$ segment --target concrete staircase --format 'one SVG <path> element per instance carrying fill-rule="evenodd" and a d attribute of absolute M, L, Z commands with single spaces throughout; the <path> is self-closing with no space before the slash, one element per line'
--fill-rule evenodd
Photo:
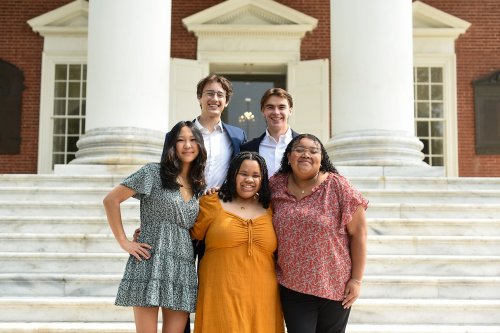
<path fill-rule="evenodd" d="M 442 177 L 349 177 L 371 202 L 367 215 L 369 227 L 368 264 L 361 297 L 354 306 L 348 327 L 348 333 L 500 333 L 500 178 L 451 179 Z M 114 298 L 128 256 L 120 249 L 110 232 L 101 203 L 103 196 L 124 177 L 118 176 L 0 175 L 0 333 L 37 332 L 94 332 L 117 333 L 134 332 L 132 309 L 113 306 Z M 138 223 L 138 201 L 130 200 L 124 204 L 123 214 L 126 231 L 131 235 Z"/>

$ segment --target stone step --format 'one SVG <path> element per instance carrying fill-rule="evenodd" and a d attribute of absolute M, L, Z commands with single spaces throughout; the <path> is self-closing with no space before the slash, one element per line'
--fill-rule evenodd
<path fill-rule="evenodd" d="M 32 273 L 61 273 L 86 274 L 95 272 L 101 274 L 115 274 L 123 272 L 129 255 L 126 252 L 120 253 L 45 253 L 0 252 L 0 267 L 2 267 L 2 273 L 17 273 L 21 272 Z"/>
<path fill-rule="evenodd" d="M 366 275 L 404 275 L 408 276 L 417 275 L 448 276 L 500 276 L 500 256 L 475 256 L 441 255 L 367 255 Z"/>
<path fill-rule="evenodd" d="M 54 202 L 48 201 L 28 201 L 22 202 L 4 201 L 0 201 L 0 216 L 58 216 L 97 217 L 95 216 L 105 217 L 105 213 L 103 205 L 99 202 L 79 201 Z M 139 217 L 139 201 L 132 198 L 121 204 L 122 218 Z"/>
<path fill-rule="evenodd" d="M 487 189 L 481 190 L 459 189 L 450 189 L 446 190 L 438 189 L 415 189 L 376 189 L 362 190 L 363 195 L 368 199 L 370 203 L 422 203 L 445 204 L 494 204 L 500 202 L 500 190 Z"/>
<path fill-rule="evenodd" d="M 500 255 L 500 236 L 420 236 L 368 235 L 368 254 L 412 254 L 421 255 L 425 254 L 436 255 Z M 122 249 L 118 245 L 113 235 L 109 233 L 105 234 L 66 233 L 62 234 L 54 233 L 0 233 L 0 240 L 3 252 L 33 252 L 100 253 L 104 252 L 121 253 Z M 133 234 L 133 229 L 127 231 L 130 238 Z"/>
<path fill-rule="evenodd" d="M 0 322 L 0 333 L 73 333 L 77 332 L 82 333 L 136 333 L 135 326 L 132 322 L 101 323 L 91 322 L 14 322 Z M 500 326 L 468 325 L 393 325 L 347 324 L 346 333 L 500 333 Z M 160 326 L 157 333 L 161 333 Z M 192 329 L 194 324 L 191 324 Z"/>
<path fill-rule="evenodd" d="M 462 236 L 479 236 L 483 235 L 496 236 L 500 236 L 500 219 L 462 218 L 373 218 L 367 217 L 368 233 L 374 235 L 426 235 L 430 236 L 437 235 Z"/>
<path fill-rule="evenodd" d="M 77 332 L 82 333 L 136 333 L 135 324 L 132 322 L 116 322 L 112 323 L 100 322 L 84 322 L 80 321 L 70 322 L 0 322 L 0 333 L 73 333 Z M 161 333 L 161 327 L 158 328 L 158 333 Z"/>
<path fill-rule="evenodd" d="M 367 249 L 369 254 L 410 254 L 423 255 L 427 254 L 432 255 L 500 255 L 500 236 L 414 236 L 374 235 L 369 235 Z"/>
<path fill-rule="evenodd" d="M 494 276 L 487 277 L 483 276 L 431 276 L 427 275 L 419 276 L 400 276 L 366 275 L 363 280 L 363 284 L 361 294 L 361 298 L 401 298 L 405 299 L 409 298 L 452 299 L 500 299 L 500 276 Z"/>
<path fill-rule="evenodd" d="M 386 324 L 417 325 L 422 323 L 440 325 L 491 325 L 500 326 L 500 300 L 472 300 L 456 299 L 452 300 L 446 299 L 359 299 L 354 305 L 350 315 L 349 322 L 352 324 Z"/>
<path fill-rule="evenodd" d="M 369 177 L 348 176 L 349 181 L 359 189 L 385 189 L 389 190 L 396 189 L 406 190 L 411 189 L 419 190 L 417 189 L 427 190 L 432 189 L 445 190 L 449 189 L 478 190 L 483 190 L 487 189 L 496 190 L 500 190 L 500 178 L 496 177 L 485 178 L 465 177 L 460 178 L 434 177 L 396 177 L 398 176 L 382 177 L 377 176 Z"/>
<path fill-rule="evenodd" d="M 83 321 L 96 322 L 134 322 L 133 312 L 131 307 L 114 306 L 115 297 L 0 297 L 0 322 L 25 321 L 28 317 L 31 322 L 79 322 Z"/>
<path fill-rule="evenodd" d="M 438 299 L 442 298 L 451 299 L 500 299 L 500 277 L 473 276 L 469 277 L 453 276 L 442 277 L 434 276 L 382 276 L 366 275 L 363 282 L 361 298 L 421 298 Z M 44 296 L 56 297 L 69 296 L 100 296 L 115 297 L 122 274 L 75 274 L 61 273 L 57 274 L 39 273 L 1 273 L 0 278 L 0 297 L 8 297 L 21 296 L 25 297 Z"/>
<path fill-rule="evenodd" d="M 0 230 L 5 233 L 48 233 L 50 232 L 59 234 L 76 233 L 90 233 L 109 234 L 111 230 L 105 216 L 97 217 L 61 216 L 0 216 Z M 140 219 L 137 217 L 130 217 L 122 220 L 126 232 L 129 236 L 136 228 L 140 226 Z"/>
<path fill-rule="evenodd" d="M 359 299 L 355 304 L 351 313 L 349 323 L 354 324 L 370 323 L 375 324 L 392 324 L 417 325 L 423 323 L 441 325 L 493 325 L 500 326 L 500 300 L 454 300 L 442 299 L 438 300 L 420 299 Z M 114 298 L 105 297 L 0 297 L 0 322 L 26 321 L 26 313 L 30 313 L 30 321 L 37 322 L 51 322 L 55 321 L 70 322 L 88 321 L 93 322 L 131 322 L 133 317 L 131 308 L 114 306 Z"/>
<path fill-rule="evenodd" d="M 420 235 L 479 236 L 483 235 L 496 236 L 500 236 L 500 219 L 482 219 L 476 218 L 472 219 L 458 218 L 374 218 L 368 217 L 367 220 L 369 234 L 376 235 Z M 104 216 L 97 217 L 59 216 L 0 216 L 0 231 L 7 233 L 45 233 L 49 232 L 60 233 L 110 233 L 110 228 Z M 140 221 L 138 217 L 132 217 L 128 218 L 124 218 L 123 222 L 126 229 L 133 230 L 140 225 Z"/>
<path fill-rule="evenodd" d="M 432 276 L 500 276 L 500 256 L 463 256 L 441 255 L 368 255 L 366 275 L 428 275 L 432 272 Z M 80 273 L 84 274 L 93 272 L 117 274 L 122 272 L 129 254 L 123 253 L 58 253 L 48 252 L 42 253 L 24 252 L 0 252 L 0 265 L 3 273 L 17 273 L 21 272 L 36 273 Z"/>
<path fill-rule="evenodd" d="M 346 333 L 500 333 L 500 325 L 491 326 L 489 325 L 424 325 L 419 324 L 411 325 L 385 325 L 363 324 L 348 324 L 347 326 Z"/>
<path fill-rule="evenodd" d="M 122 181 L 127 176 L 123 175 L 115 175 L 111 176 L 107 175 L 66 175 L 44 174 L 0 174 L 0 188 L 17 186 L 22 187 L 59 187 L 82 188 L 105 187 L 111 188 Z"/>
<path fill-rule="evenodd" d="M 478 190 L 487 189 L 500 190 L 500 178 L 474 177 L 451 178 L 445 177 L 418 177 L 396 176 L 349 176 L 346 177 L 357 187 L 361 189 L 406 189 L 410 188 L 417 189 L 463 189 Z M 101 175 L 73 175 L 51 174 L 0 174 L 0 187 L 21 186 L 25 187 L 30 186 L 44 187 L 48 186 L 61 187 L 113 187 L 125 178 L 129 174 Z"/>
<path fill-rule="evenodd" d="M 116 297 L 118 287 L 122 278 L 122 274 L 73 274 L 61 273 L 57 274 L 37 273 L 2 273 L 0 276 L 0 297 L 38 297 L 42 296 L 55 297 L 59 297 L 68 296 L 72 297 L 81 296 L 89 296 L 93 297 L 97 296 Z"/>
<path fill-rule="evenodd" d="M 74 253 L 122 253 L 123 251 L 118 244 L 112 234 L 86 234 L 82 233 L 76 234 L 60 234 L 52 233 L 48 234 L 22 233 L 0 233 L 0 243 L 2 243 L 2 252 L 51 252 Z M 133 235 L 133 231 L 129 230 L 129 238 L 131 239 Z"/>
<path fill-rule="evenodd" d="M 429 203 L 425 204 L 396 204 L 390 203 L 386 204 L 378 203 L 374 203 L 369 205 L 367 216 L 371 218 L 479 218 L 483 219 L 487 218 L 500 219 L 500 204 L 433 204 Z M 83 216 L 105 216 L 104 209 L 101 203 L 96 202 L 78 201 L 59 202 L 41 201 L 16 202 L 12 201 L 0 201 L 0 216 Z M 122 204 L 122 215 L 126 218 L 139 216 L 139 201 L 134 199 L 130 199 Z"/>
<path fill-rule="evenodd" d="M 68 187 L 24 187 L 14 186 L 12 187 L 0 187 L 0 201 L 10 201 L 8 200 L 17 201 L 90 201 L 101 202 L 104 197 L 113 187 L 84 187 L 80 188 Z"/>
<path fill-rule="evenodd" d="M 425 204 L 412 203 L 408 204 L 389 203 L 385 204 L 381 203 L 374 203 L 369 205 L 367 212 L 367 216 L 371 218 L 460 218 L 467 219 L 471 218 L 476 219 L 500 219 L 500 204 L 433 204 L 429 203 Z"/>
<path fill-rule="evenodd" d="M 480 204 L 500 202 L 500 189 L 481 189 L 483 190 L 460 189 L 361 189 L 362 193 L 368 198 L 371 203 L 465 203 L 476 203 Z M 0 188 L 0 201 L 79 201 L 101 201 L 104 196 L 113 188 L 108 186 L 82 187 L 81 188 L 64 186 L 5 186 Z"/>

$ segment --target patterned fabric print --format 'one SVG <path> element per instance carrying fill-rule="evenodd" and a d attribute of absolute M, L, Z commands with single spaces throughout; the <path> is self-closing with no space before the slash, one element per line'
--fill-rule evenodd
<path fill-rule="evenodd" d="M 162 188 L 160 176 L 160 165 L 156 163 L 146 165 L 136 172 L 125 179 L 122 184 L 137 192 L 135 198 L 140 200 L 141 235 L 138 241 L 146 243 L 152 246 L 151 259 L 139 261 L 132 256 L 128 260 L 123 278 L 120 284 L 115 304 L 122 306 L 157 306 L 194 313 L 197 295 L 197 276 L 195 268 L 192 244 L 188 230 L 192 227 L 199 212 L 199 201 L 194 197 L 187 202 L 183 200 L 179 190 L 170 190 Z"/>
<path fill-rule="evenodd" d="M 346 228 L 358 206 L 362 205 L 366 210 L 368 202 L 343 176 L 336 174 L 329 174 L 327 179 L 313 189 L 311 194 L 298 201 L 287 189 L 288 175 L 284 174 L 277 174 L 271 178 L 270 183 L 272 194 L 272 204 L 274 209 L 273 222 L 278 237 L 278 250 L 277 273 L 279 283 L 287 288 L 303 293 L 338 301 L 343 299 L 345 286 L 351 275 L 351 263 L 349 245 L 349 237 Z"/>

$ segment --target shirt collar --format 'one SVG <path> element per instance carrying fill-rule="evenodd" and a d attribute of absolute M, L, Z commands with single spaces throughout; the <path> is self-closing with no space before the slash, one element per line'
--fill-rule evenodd
<path fill-rule="evenodd" d="M 204 131 L 202 130 L 208 131 L 199 121 L 199 117 L 197 117 L 194 122 L 195 126 L 202 131 Z M 222 122 L 220 119 L 219 121 L 214 127 L 214 131 L 224 132 L 224 127 L 222 126 Z"/>
<path fill-rule="evenodd" d="M 292 137 L 292 132 L 290 127 L 289 126 L 287 130 L 284 134 L 280 135 L 278 143 L 279 142 L 283 140 L 287 140 L 284 142 L 288 142 L 291 141 Z M 266 127 L 266 135 L 265 135 L 268 140 L 273 140 L 274 143 L 276 141 L 273 136 L 272 137 L 268 130 Z"/>

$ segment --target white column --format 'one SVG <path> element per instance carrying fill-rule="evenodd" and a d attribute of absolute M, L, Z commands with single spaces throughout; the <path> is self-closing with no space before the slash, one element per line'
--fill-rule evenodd
<path fill-rule="evenodd" d="M 333 136 L 326 146 L 335 165 L 376 166 L 410 166 L 425 165 L 421 151 L 423 146 L 414 133 L 413 94 L 412 5 L 411 0 L 386 0 L 382 1 L 364 0 L 331 0 L 332 99 L 332 122 Z"/>
<path fill-rule="evenodd" d="M 78 142 L 78 151 L 73 164 L 137 165 L 160 159 L 164 136 L 168 124 L 171 11 L 171 0 L 165 0 L 90 0 L 89 7 L 86 133 Z"/>

